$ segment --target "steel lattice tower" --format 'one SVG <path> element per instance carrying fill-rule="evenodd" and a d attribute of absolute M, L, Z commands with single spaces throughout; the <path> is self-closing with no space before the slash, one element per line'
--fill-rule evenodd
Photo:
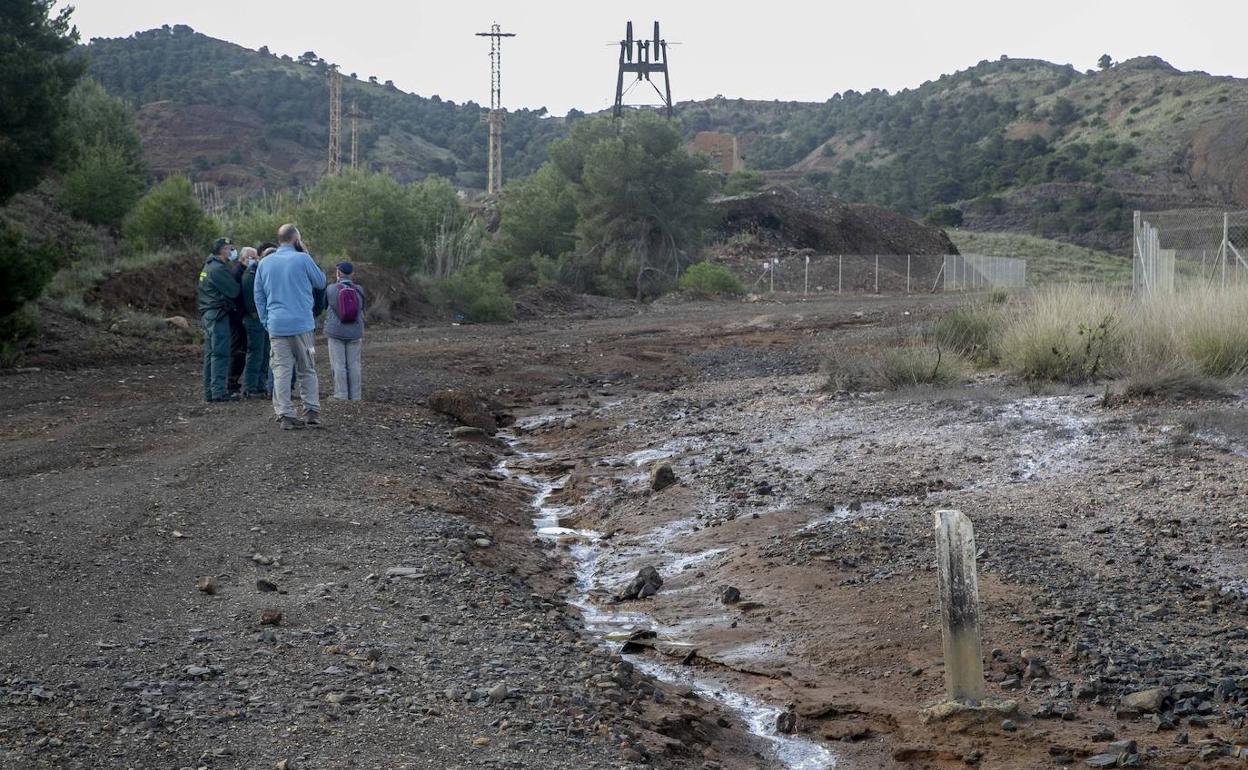
<path fill-rule="evenodd" d="M 494 194 L 501 191 L 502 181 L 502 136 L 505 119 L 505 111 L 502 107 L 501 94 L 501 40 L 505 37 L 514 37 L 515 33 L 503 33 L 499 24 L 494 23 L 489 32 L 475 34 L 491 38 L 491 87 L 490 108 L 484 119 L 488 126 L 488 165 L 487 194 Z"/>
<path fill-rule="evenodd" d="M 358 169 L 358 123 L 359 119 L 365 116 L 360 112 L 357 104 L 353 102 L 348 116 L 351 120 L 351 143 L 350 166 L 353 171 Z"/>
<path fill-rule="evenodd" d="M 337 65 L 331 65 L 329 69 L 329 104 L 330 108 L 329 131 L 329 151 L 327 174 L 331 176 L 339 175 L 341 168 L 341 151 L 340 147 L 342 107 L 341 101 L 342 87 L 342 77 Z"/>

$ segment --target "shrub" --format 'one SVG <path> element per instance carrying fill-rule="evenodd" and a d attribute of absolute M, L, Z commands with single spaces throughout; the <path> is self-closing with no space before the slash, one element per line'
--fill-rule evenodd
<path fill-rule="evenodd" d="M 1072 383 L 1084 382 L 1098 378 L 1119 358 L 1123 345 L 1123 319 L 1127 304 L 1117 296 L 1085 287 L 1069 287 L 1040 292 L 1009 318 L 1001 337 L 1001 360 L 1024 380 L 1048 380 Z"/>
<path fill-rule="evenodd" d="M 839 353 L 826 360 L 823 368 L 827 378 L 825 389 L 837 391 L 888 390 L 920 386 L 949 386 L 963 381 L 965 374 L 962 359 L 953 352 L 916 342 L 900 346 L 886 348 L 876 351 L 862 351 Z"/>
<path fill-rule="evenodd" d="M 737 170 L 728 175 L 721 192 L 726 196 L 732 196 L 755 192 L 762 189 L 765 180 L 760 172 L 752 170 Z"/>
<path fill-rule="evenodd" d="M 979 303 L 958 307 L 942 316 L 932 327 L 931 337 L 941 347 L 955 352 L 982 364 L 995 364 L 999 358 L 999 340 L 1005 317 L 1000 305 L 994 300 L 987 304 Z"/>
<path fill-rule="evenodd" d="M 940 227 L 959 227 L 963 224 L 964 216 L 962 210 L 956 207 L 948 205 L 940 205 L 935 207 L 926 215 L 925 220 L 929 225 Z"/>
<path fill-rule="evenodd" d="M 710 297 L 720 295 L 739 295 L 744 293 L 744 288 L 734 275 L 725 266 L 704 262 L 700 262 L 690 267 L 681 278 L 678 285 L 679 290 L 700 297 Z"/>
<path fill-rule="evenodd" d="M 143 193 L 143 184 L 140 177 L 134 173 L 130 162 L 121 149 L 113 146 L 100 146 L 84 156 L 63 176 L 57 196 L 58 202 L 76 217 L 96 225 L 119 225 Z"/>
<path fill-rule="evenodd" d="M 10 365 L 25 340 L 33 336 L 37 330 L 32 320 L 25 312 L 25 304 L 38 298 L 59 267 L 59 252 L 52 243 L 40 246 L 31 243 L 19 229 L 0 219 L 0 365 Z"/>
<path fill-rule="evenodd" d="M 189 179 L 181 175 L 168 178 L 150 190 L 136 205 L 123 226 L 123 234 L 135 249 L 141 251 L 154 251 L 167 247 L 195 247 L 207 251 L 216 229 L 213 221 L 202 212 Z"/>
<path fill-rule="evenodd" d="M 480 323 L 508 321 L 512 319 L 514 311 L 512 300 L 506 291 L 506 286 L 500 273 L 485 271 L 474 267 L 460 272 L 443 279 L 436 284 L 437 293 L 445 304 L 457 315 L 468 321 Z"/>

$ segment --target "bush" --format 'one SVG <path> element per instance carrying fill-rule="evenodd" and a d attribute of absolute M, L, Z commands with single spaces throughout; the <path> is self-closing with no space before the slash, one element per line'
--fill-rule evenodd
<path fill-rule="evenodd" d="M 999 303 L 995 302 L 995 296 L 990 304 L 979 303 L 959 307 L 942 316 L 932 327 L 931 338 L 944 349 L 951 350 L 984 365 L 996 364 L 999 359 L 999 341 L 1005 318 Z"/>
<path fill-rule="evenodd" d="M 207 253 L 211 241 L 216 235 L 216 225 L 202 212 L 189 179 L 183 176 L 171 176 L 150 190 L 136 205 L 123 226 L 123 234 L 137 251 L 154 251 L 167 247 L 180 247 L 195 248 Z"/>
<path fill-rule="evenodd" d="M 934 208 L 926 215 L 925 220 L 928 224 L 938 227 L 959 227 L 963 224 L 964 218 L 962 210 L 956 207 L 948 205 L 941 205 Z"/>
<path fill-rule="evenodd" d="M 1119 359 L 1123 348 L 1123 320 L 1126 309 L 1123 298 L 1083 286 L 1041 291 L 1009 318 L 1001 338 L 1000 357 L 1006 365 L 1025 380 L 1043 380 L 1076 383 L 1097 379 Z"/>
<path fill-rule="evenodd" d="M 34 335 L 37 330 L 32 319 L 25 312 L 25 304 L 38 298 L 59 267 L 59 252 L 52 243 L 40 246 L 30 243 L 19 229 L 0 219 L 0 365 L 11 365 L 23 342 Z"/>
<path fill-rule="evenodd" d="M 878 351 L 861 351 L 836 354 L 825 361 L 823 369 L 828 378 L 824 389 L 836 391 L 891 390 L 924 385 L 942 387 L 953 385 L 963 381 L 965 374 L 962 359 L 953 352 L 915 342 L 901 346 L 885 348 Z"/>
<path fill-rule="evenodd" d="M 437 293 L 445 304 L 457 315 L 468 321 L 479 323 L 509 321 L 513 318 L 514 308 L 501 274 L 496 272 L 489 272 L 476 268 L 470 268 L 439 281 L 436 285 Z"/>
<path fill-rule="evenodd" d="M 760 172 L 752 170 L 739 170 L 731 173 L 727 178 L 721 192 L 726 196 L 732 196 L 755 192 L 762 189 L 765 180 Z"/>
<path fill-rule="evenodd" d="M 744 293 L 744 288 L 734 275 L 725 266 L 704 262 L 700 262 L 690 267 L 680 279 L 678 286 L 679 290 L 699 297 L 711 297 L 719 295 L 739 295 Z"/>
<path fill-rule="evenodd" d="M 142 195 L 143 185 L 140 177 L 133 172 L 130 162 L 119 148 L 101 145 L 85 156 L 62 177 L 57 197 L 58 202 L 74 216 L 96 225 L 119 225 Z"/>

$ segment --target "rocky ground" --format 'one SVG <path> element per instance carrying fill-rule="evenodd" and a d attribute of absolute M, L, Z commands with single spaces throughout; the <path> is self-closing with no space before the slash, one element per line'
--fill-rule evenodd
<path fill-rule="evenodd" d="M 7 767 L 776 768 L 773 744 L 750 737 L 734 699 L 698 696 L 699 681 L 785 710 L 781 726 L 835 751 L 841 767 L 1238 766 L 1248 699 L 1244 450 L 1248 433 L 1242 402 L 1101 405 L 1101 390 L 1033 394 L 989 376 L 970 388 L 866 397 L 822 391 L 820 358 L 911 332 L 955 300 L 842 298 L 785 304 L 668 304 L 628 315 L 486 327 L 387 329 L 369 339 L 365 404 L 327 404 L 324 429 L 278 433 L 264 404 L 200 405 L 194 360 L 14 374 L 0 379 L 5 509 L 0 525 L 0 765 Z M 938 508 L 961 508 L 977 525 L 989 691 L 1018 704 L 1016 713 L 925 724 L 919 709 L 939 699 L 943 685 L 930 516 Z M 448 387 L 478 395 L 519 420 L 517 450 L 546 453 L 539 464 L 431 409 L 429 394 Z M 499 465 L 508 462 L 559 486 L 552 498 L 573 513 L 566 523 L 604 535 L 589 549 L 533 536 L 530 489 Z M 587 632 L 568 599 L 606 617 L 623 610 L 658 633 L 621 655 Z M 664 579 L 656 595 L 615 605 L 611 596 L 647 565 Z M 649 473 L 666 461 L 677 483 L 654 492 Z"/>

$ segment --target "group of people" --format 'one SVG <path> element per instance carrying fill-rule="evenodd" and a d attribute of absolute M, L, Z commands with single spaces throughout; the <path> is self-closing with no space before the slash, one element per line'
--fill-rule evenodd
<path fill-rule="evenodd" d="M 198 277 L 197 306 L 204 335 L 203 385 L 205 402 L 229 402 L 252 398 L 271 398 L 277 421 L 283 430 L 321 424 L 318 375 L 315 365 L 315 332 L 318 316 L 326 315 L 324 326 L 334 377 L 334 399 L 361 400 L 361 351 L 364 327 L 365 294 L 353 280 L 354 268 L 350 262 L 337 263 L 335 280 L 332 284 L 304 247 L 299 231 L 292 223 L 280 227 L 277 242 L 237 250 L 229 238 L 218 238 Z M 297 412 L 292 401 L 296 385 L 300 395 L 301 413 Z"/>

